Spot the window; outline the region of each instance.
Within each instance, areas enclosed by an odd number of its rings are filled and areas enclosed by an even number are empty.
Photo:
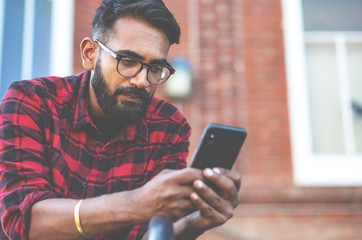
[[[362,43],[362,0],[283,0],[283,13],[289,101],[290,118],[294,173],[296,183],[300,185],[333,186],[362,185]]]
[[[2,98],[11,83],[18,80],[49,75],[67,75],[72,73],[72,53],[73,19],[73,0],[0,0],[0,84],[0,97]]]

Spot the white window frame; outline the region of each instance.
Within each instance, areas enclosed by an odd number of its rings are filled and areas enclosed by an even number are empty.
[[[302,18],[302,4],[301,0],[282,0],[285,50],[286,70],[288,93],[289,114],[294,178],[295,183],[300,186],[362,186],[362,155],[350,153],[344,154],[316,154],[312,152],[311,139],[310,112],[309,112],[306,65],[305,37]],[[339,36],[337,41],[343,41],[343,39]]]
[[[60,76],[66,76],[72,74],[73,70],[73,47],[74,35],[73,31],[74,27],[74,0],[52,0],[53,4],[52,27],[53,31],[51,37],[51,53],[50,60],[51,58],[50,73],[51,75]]]
[[[52,2],[52,18],[50,42],[50,64],[49,75],[64,76],[72,74],[73,68],[73,44],[74,14],[74,0],[47,0]],[[33,42],[34,16],[35,0],[25,0],[24,33],[24,38],[28,40],[23,42],[22,75],[22,79],[28,79],[32,77],[32,72]],[[2,20],[0,26],[0,54],[2,54],[2,41],[4,18],[4,12],[5,0],[0,0],[0,19]],[[1,68],[1,61],[0,66]]]

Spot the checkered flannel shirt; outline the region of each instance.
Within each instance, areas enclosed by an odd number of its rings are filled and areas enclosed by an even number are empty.
[[[86,71],[80,74],[64,78],[51,77],[15,82],[11,85],[0,106],[0,239],[28,239],[31,206],[37,202],[51,198],[85,199],[111,193],[135,189],[143,185],[164,169],[180,169],[186,166],[191,129],[184,117],[175,107],[155,97],[151,100],[146,117],[140,122],[123,130],[115,137],[106,142],[91,119],[89,111],[89,84],[90,72]],[[137,225],[93,237],[96,239],[140,239],[147,230],[147,225]]]

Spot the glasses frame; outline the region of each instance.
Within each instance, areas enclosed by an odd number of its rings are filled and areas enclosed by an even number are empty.
[[[142,71],[145,66],[147,67],[147,81],[152,84],[156,85],[160,85],[166,82],[172,74],[174,74],[176,70],[170,65],[166,65],[152,64],[146,63],[132,56],[126,55],[120,55],[116,53],[109,48],[104,44],[98,40],[96,39],[95,41],[100,47],[114,58],[117,60],[117,64],[116,69],[117,67],[117,72],[122,76],[127,78],[131,78],[136,76]],[[119,70],[118,66],[120,61],[122,57],[125,57],[133,59],[141,64],[141,66],[139,70],[134,74],[130,76],[127,76],[120,73]],[[149,80],[148,76],[150,67],[155,67],[155,66],[159,67],[163,67],[167,68],[170,72],[169,76],[164,80],[156,83]]]

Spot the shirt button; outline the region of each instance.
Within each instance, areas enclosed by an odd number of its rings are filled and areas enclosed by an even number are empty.
[[[100,147],[101,145],[102,144],[98,141],[96,141],[95,144],[96,147]]]
[[[87,182],[83,182],[82,184],[83,188],[87,188],[88,185]]]

